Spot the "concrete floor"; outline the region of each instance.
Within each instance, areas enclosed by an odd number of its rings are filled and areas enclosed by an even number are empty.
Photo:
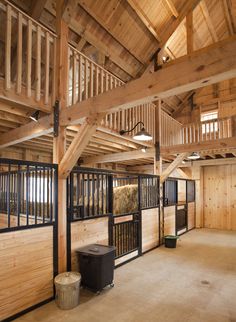
[[[68,311],[59,310],[53,302],[29,313],[16,320],[18,322],[36,322],[40,321],[49,322],[55,321],[60,322],[104,322],[108,321],[163,322],[236,322],[236,232],[229,232],[203,229],[192,231],[182,236],[176,249],[168,249],[161,247],[115,270],[115,288],[104,290],[98,297],[88,291],[82,290],[81,303],[76,309]]]

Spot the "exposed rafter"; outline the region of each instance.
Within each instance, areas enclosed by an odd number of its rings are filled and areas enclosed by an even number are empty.
[[[136,0],[127,0],[129,4],[133,9],[136,13],[140,19],[145,25],[147,28],[159,42],[161,41],[160,36],[158,33],[158,32],[155,27],[147,16],[140,7]],[[168,3],[168,0],[167,1]]]

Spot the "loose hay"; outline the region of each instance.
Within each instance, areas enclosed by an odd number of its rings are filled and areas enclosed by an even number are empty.
[[[124,186],[118,187],[113,188],[113,214],[121,214],[128,213],[137,212],[138,208],[138,185],[136,184],[132,184]]]

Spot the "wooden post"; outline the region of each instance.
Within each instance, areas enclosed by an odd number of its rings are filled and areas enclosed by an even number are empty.
[[[158,100],[156,104],[155,113],[155,129],[154,127],[155,135],[155,148],[154,167],[154,174],[161,176],[162,172],[162,158],[160,153],[161,139],[161,100]],[[164,235],[164,215],[163,194],[163,184],[160,179],[159,184],[159,204],[160,202],[159,211],[160,212],[159,217],[160,221],[159,222],[160,227],[159,232],[159,240],[161,245]]]
[[[68,72],[68,27],[66,23],[62,20],[62,9],[63,5],[62,1],[56,1],[56,11],[57,15],[56,20],[57,40],[56,71],[56,99],[59,100],[60,106],[60,110],[67,108],[67,94]],[[66,266],[66,255],[67,226],[67,222],[66,220],[67,216],[66,209],[67,211],[66,202],[66,179],[61,179],[59,174],[58,187],[58,269],[59,273],[66,271],[67,267]],[[58,137],[54,138],[53,145],[53,162],[59,164],[59,163],[63,157],[66,150],[66,128],[59,126],[59,130]]]
[[[196,212],[195,220],[195,224],[196,228],[203,228],[204,226],[204,217],[203,204],[204,200],[203,181],[203,167],[199,166],[193,166],[192,169],[192,176],[195,181],[195,214]]]

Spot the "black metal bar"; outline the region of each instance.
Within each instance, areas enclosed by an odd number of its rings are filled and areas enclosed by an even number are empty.
[[[7,184],[7,207],[8,223],[8,228],[12,227],[11,226],[11,224],[10,219],[11,221],[10,214],[11,216],[10,212],[11,208],[10,210],[10,176],[11,166],[9,163],[8,168]]]
[[[18,165],[18,171],[19,171],[17,175],[17,226],[20,226],[20,216],[21,208],[20,210],[21,200],[21,178],[20,167],[22,166]]]

